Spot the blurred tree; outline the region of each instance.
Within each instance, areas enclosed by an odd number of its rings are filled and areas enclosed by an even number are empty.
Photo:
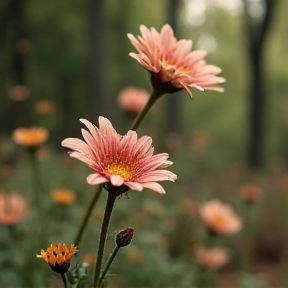
[[[24,0],[16,0],[10,1],[11,7],[10,5],[11,13],[11,27],[13,46],[13,51],[12,76],[12,80],[14,85],[24,85],[25,81],[24,76],[25,78],[25,62],[24,58],[25,52],[21,46],[21,41],[25,40],[25,26],[23,14],[24,8]]]
[[[172,97],[167,97],[166,100],[166,105],[167,105],[165,110],[166,112],[165,131],[167,133],[178,133],[180,132],[181,122],[181,112],[180,114],[181,108],[181,103],[179,97],[172,95]],[[175,36],[177,37],[178,33],[178,21],[179,15],[178,15],[180,7],[180,1],[176,0],[168,0],[167,3],[167,21],[171,26],[174,31]]]
[[[259,20],[259,16],[252,12],[255,11],[255,1],[243,0],[244,12],[243,22],[244,26],[244,35],[246,35],[248,56],[250,60],[250,69],[251,71],[249,75],[250,81],[250,92],[249,96],[251,108],[250,113],[249,127],[250,131],[248,147],[248,163],[251,168],[255,168],[259,167],[261,160],[263,147],[264,127],[264,119],[265,97],[266,90],[265,86],[264,59],[263,60],[264,55],[265,41],[267,38],[275,6],[278,0],[264,0],[261,2],[264,15]]]
[[[106,13],[105,8],[105,0],[89,0],[88,3],[88,8],[90,12],[91,22],[90,21],[91,32],[90,30],[91,36],[92,62],[92,90],[91,88],[92,99],[91,103],[95,103],[95,109],[91,118],[92,122],[97,123],[98,115],[109,115],[109,107],[107,99],[109,94],[108,90],[107,71],[106,38],[106,28],[105,17]]]
[[[11,0],[6,2],[6,8],[4,5],[5,12],[3,13],[2,26],[6,30],[3,34],[3,39],[6,43],[7,55],[9,60],[6,63],[6,70],[9,90],[10,88],[10,95],[13,89],[12,97],[14,101],[10,102],[8,109],[13,116],[7,124],[10,129],[29,124],[29,114],[27,108],[27,104],[24,100],[29,92],[26,86],[27,84],[26,63],[25,59],[29,48],[29,42],[26,38],[26,29],[27,30],[25,18],[25,2],[22,0]]]

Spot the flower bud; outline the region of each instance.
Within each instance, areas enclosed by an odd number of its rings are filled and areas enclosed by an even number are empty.
[[[131,241],[133,237],[135,229],[130,227],[125,229],[124,229],[118,232],[118,234],[116,236],[116,244],[120,247],[124,247],[130,244]]]

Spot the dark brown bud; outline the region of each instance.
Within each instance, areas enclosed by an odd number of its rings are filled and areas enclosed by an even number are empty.
[[[131,241],[133,237],[135,229],[130,227],[125,229],[124,229],[118,232],[118,234],[116,236],[116,244],[120,247],[124,247],[130,244]]]

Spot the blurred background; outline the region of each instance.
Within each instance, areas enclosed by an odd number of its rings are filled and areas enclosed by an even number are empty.
[[[274,285],[281,285],[285,282],[287,237],[288,173],[287,169],[288,153],[287,147],[288,137],[288,54],[287,21],[288,2],[284,0],[171,0],[120,1],[110,0],[66,1],[5,0],[0,2],[0,184],[0,191],[15,191],[29,199],[31,182],[24,151],[14,143],[11,137],[13,130],[20,127],[40,126],[48,129],[50,136],[42,151],[41,168],[47,191],[65,187],[74,191],[77,201],[65,208],[54,203],[55,214],[51,218],[58,225],[49,236],[52,241],[70,243],[94,188],[84,184],[90,170],[81,163],[67,160],[66,151],[59,143],[67,137],[81,137],[79,118],[85,118],[98,125],[98,115],[108,117],[118,132],[124,134],[135,116],[120,107],[117,99],[121,91],[128,86],[139,87],[151,92],[149,74],[127,53],[135,51],[126,34],[140,35],[139,26],[155,27],[159,31],[166,22],[174,28],[176,38],[193,39],[193,49],[208,50],[207,63],[223,68],[222,76],[226,78],[225,93],[193,91],[193,100],[183,91],[161,98],[145,120],[138,135],[152,135],[156,153],[167,151],[174,163],[171,170],[178,175],[177,185],[165,184],[167,196],[154,195],[151,191],[140,194],[133,192],[129,194],[130,202],[123,199],[117,211],[117,222],[135,226],[136,230],[132,257],[127,251],[127,267],[135,266],[134,272],[120,271],[125,267],[115,267],[114,287],[162,287],[162,283],[176,283],[184,269],[187,273],[186,259],[197,241],[197,204],[211,198],[219,198],[239,208],[239,186],[248,184],[261,187],[265,195],[256,210],[253,249],[254,271],[266,273],[265,280]],[[11,254],[1,257],[0,266],[15,271],[0,275],[0,287],[25,287],[23,283],[13,277],[20,267],[43,248],[36,245],[29,256],[25,255],[14,263]],[[235,281],[231,277],[237,268],[237,252],[243,240],[240,236],[228,242],[235,254],[231,266],[224,268],[220,281]],[[15,243],[24,250],[32,223],[29,218],[19,223],[22,237]],[[11,236],[3,225],[0,251],[4,254]],[[147,280],[153,271],[159,275],[159,283]],[[87,249],[95,250],[92,238],[87,236]],[[80,250],[79,261],[89,256]],[[188,287],[189,279],[180,284]],[[98,234],[90,226],[90,233]],[[37,268],[39,259],[33,259]],[[95,212],[95,222],[99,215]]]

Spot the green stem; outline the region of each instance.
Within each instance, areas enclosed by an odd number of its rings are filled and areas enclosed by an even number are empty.
[[[40,195],[43,195],[44,190],[38,163],[36,154],[37,150],[33,149],[27,149],[30,163],[31,172],[32,184],[33,186],[35,203],[38,210],[38,217],[42,218],[41,217],[42,213],[43,215],[43,210],[42,203]]]
[[[65,288],[68,288],[67,283],[67,281],[65,273],[62,273],[60,274],[63,281],[64,285]]]
[[[116,245],[106,264],[100,277],[99,280],[100,287],[103,286],[101,285],[109,269],[117,254],[121,247],[117,245]]]
[[[46,203],[48,203],[47,199],[47,192],[44,187],[43,181],[41,176],[40,169],[37,157],[37,149],[32,148],[28,148],[27,151],[30,164],[31,174],[32,185],[34,194],[34,202],[37,213],[37,217],[38,223],[41,223],[41,225],[38,225],[39,243],[40,247],[46,247],[48,239],[47,231],[49,231],[48,226],[48,217],[46,217],[47,208]]]
[[[102,189],[102,185],[98,185],[95,192],[94,196],[87,209],[84,217],[80,227],[77,234],[74,243],[77,248],[79,244],[83,235],[83,233],[87,225],[94,207],[98,200],[101,193],[100,193]]]
[[[153,90],[150,97],[148,101],[144,107],[141,111],[137,116],[132,124],[130,128],[130,130],[134,130],[136,131],[139,127],[144,118],[150,109],[156,101],[163,93],[161,93],[157,90]]]
[[[108,228],[113,208],[116,198],[117,195],[110,193],[108,193],[108,195],[106,207],[103,221],[101,230],[100,239],[97,256],[95,267],[94,278],[94,288],[96,288],[99,281],[100,274],[101,270],[102,262],[104,251],[107,233]]]
[[[244,217],[245,225],[245,230],[243,231],[245,234],[244,238],[246,241],[245,253],[243,253],[243,259],[242,268],[245,272],[249,273],[251,268],[252,253],[253,253],[252,249],[253,239],[254,241],[253,213],[253,208],[251,204],[244,203],[245,205]]]

